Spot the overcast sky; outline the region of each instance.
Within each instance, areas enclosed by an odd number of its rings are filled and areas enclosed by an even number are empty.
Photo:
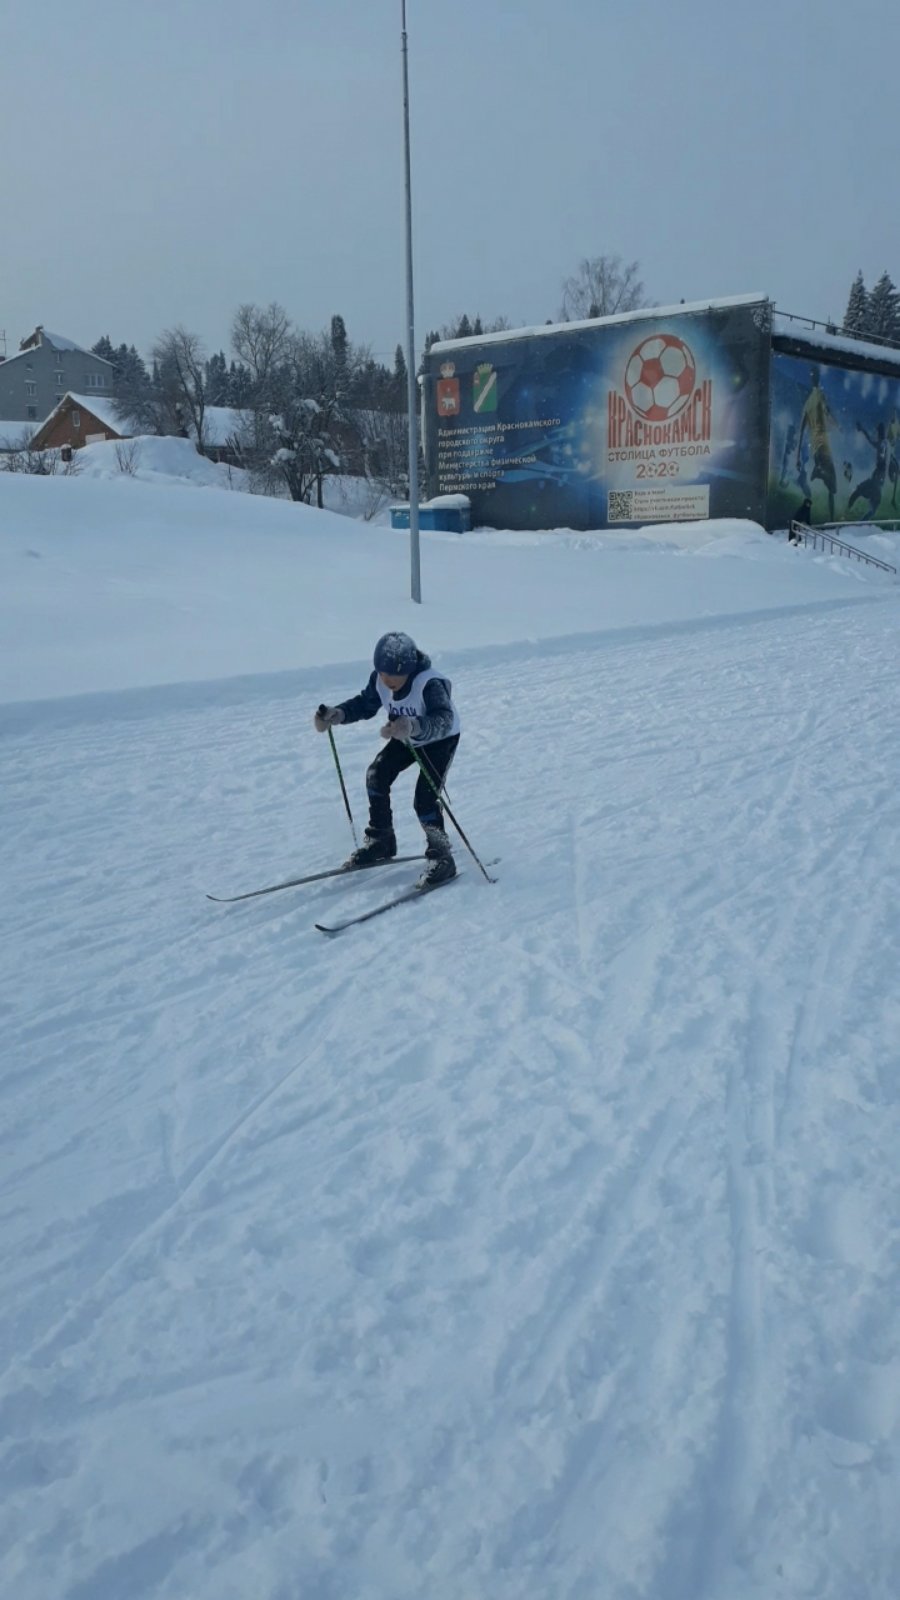
[[[464,310],[530,324],[558,314],[562,281],[582,256],[613,252],[640,262],[648,294],[659,304],[752,291],[767,291],[783,309],[839,319],[856,269],[871,283],[885,266],[900,283],[900,166],[896,110],[900,64],[900,0],[629,0],[408,0],[418,331],[439,325]],[[10,354],[37,322],[89,345],[104,333],[147,350],[157,332],[180,321],[213,348],[227,347],[231,314],[239,302],[280,300],[300,325],[317,329],[340,311],[351,335],[389,360],[405,326],[400,0],[94,0],[82,8],[70,0],[12,1],[4,10],[0,64],[0,322]]]

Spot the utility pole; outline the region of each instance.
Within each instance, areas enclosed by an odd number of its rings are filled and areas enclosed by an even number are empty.
[[[412,223],[408,56],[406,0],[401,0],[405,179],[407,332],[408,423],[409,443],[409,510],[410,530],[411,598],[421,604],[421,580],[419,524],[418,438],[418,409],[414,312]]]

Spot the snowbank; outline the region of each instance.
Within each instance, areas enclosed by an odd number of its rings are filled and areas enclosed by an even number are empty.
[[[220,489],[228,471],[198,457],[186,440],[143,439],[136,478],[121,476],[111,442],[84,449],[85,472],[73,479],[0,475],[0,632],[7,643],[0,667],[0,699],[8,701],[292,670],[305,665],[365,661],[372,640],[390,626],[406,628],[436,652],[677,623],[883,592],[885,580],[847,562],[799,552],[749,523],[679,524],[626,535],[526,534],[422,535],[423,606],[409,600],[409,535],[304,506]],[[213,489],[206,493],[165,480],[167,472]]]
[[[246,489],[247,473],[218,464],[199,454],[191,440],[175,437],[138,436],[124,441],[105,441],[83,447],[76,455],[77,476],[96,481],[132,477],[142,483],[230,489]]]

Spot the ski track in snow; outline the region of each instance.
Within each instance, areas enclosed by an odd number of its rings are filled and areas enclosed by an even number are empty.
[[[6,1255],[0,1321],[0,1591],[24,1600],[469,1600],[893,1600],[900,1591],[897,1193],[900,924],[900,673],[895,602],[478,664],[476,656],[455,685],[467,727],[451,785],[453,805],[480,854],[502,857],[495,889],[471,866],[456,889],[326,942],[312,927],[324,911],[373,904],[415,875],[410,866],[222,908],[204,900],[338,860],[348,847],[327,746],[307,733],[312,704],[266,701],[16,732],[3,745],[1,955],[4,969],[0,1219]],[[358,807],[375,724],[341,738],[350,792]],[[415,844],[409,788],[399,784],[400,848]]]

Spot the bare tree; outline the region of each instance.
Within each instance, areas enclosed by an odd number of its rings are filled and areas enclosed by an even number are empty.
[[[177,435],[193,438],[199,450],[205,444],[204,421],[207,404],[207,366],[203,344],[200,338],[180,325],[159,335],[152,349],[152,376],[137,370],[131,375],[123,374],[116,386],[114,403],[117,416],[134,434]]]
[[[264,397],[269,390],[275,374],[288,355],[293,330],[290,318],[282,306],[272,301],[266,308],[245,302],[237,310],[232,321],[231,342],[234,353],[249,371],[257,397]]]
[[[77,476],[80,470],[77,451],[69,447],[34,450],[30,442],[31,432],[25,434],[17,445],[0,453],[0,471],[40,476]]]
[[[158,401],[163,417],[169,425],[159,431],[192,437],[201,452],[205,443],[204,424],[206,405],[206,352],[201,338],[180,325],[163,333],[153,346],[152,358],[159,375],[159,390]]]
[[[362,445],[367,489],[363,514],[365,520],[371,520],[391,499],[409,496],[408,462],[408,418],[405,412],[365,408],[354,411],[352,419]]]
[[[576,274],[566,279],[563,285],[563,298],[560,315],[563,320],[583,320],[612,315],[638,309],[648,304],[643,284],[639,277],[639,264],[635,262],[625,264],[619,256],[601,255],[581,260]]]
[[[117,441],[115,447],[116,461],[121,474],[134,477],[136,473],[139,461],[140,448],[137,438]]]

